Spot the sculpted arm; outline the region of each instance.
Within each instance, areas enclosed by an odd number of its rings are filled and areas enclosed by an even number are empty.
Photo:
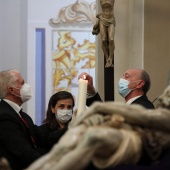
[[[142,106],[133,104],[134,105],[128,105],[123,103],[117,102],[106,102],[102,103],[100,102],[96,102],[87,110],[86,110],[81,118],[78,119],[76,123],[78,124],[84,120],[85,118],[95,113],[104,114],[115,114],[120,115],[125,118],[125,122],[126,122],[133,125],[139,126],[143,126],[149,128],[153,128],[161,130],[170,130],[170,114],[169,110],[163,108],[153,109],[146,109],[143,107]]]

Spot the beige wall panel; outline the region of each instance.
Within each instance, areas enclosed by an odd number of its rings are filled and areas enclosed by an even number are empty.
[[[147,70],[150,75],[152,83],[151,89],[148,95],[151,99],[153,99],[161,94],[167,85],[169,80],[170,80],[170,1],[168,0],[145,0],[145,21],[144,26],[145,24],[144,35],[144,69]]]

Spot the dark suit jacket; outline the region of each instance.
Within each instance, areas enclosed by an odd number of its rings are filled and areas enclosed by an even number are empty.
[[[132,102],[132,104],[139,104],[145,107],[146,108],[150,109],[154,109],[154,106],[151,101],[149,101],[146,95],[144,95],[140,97]],[[99,94],[97,93],[95,96],[86,100],[86,105],[89,106],[94,102],[97,101],[102,102],[102,101]]]
[[[101,99],[99,94],[97,92],[95,96],[90,98],[86,100],[86,105],[89,106],[94,102],[96,101],[101,102],[102,102],[102,99]]]
[[[11,166],[12,170],[18,170],[26,168],[26,167],[42,155],[43,151],[42,153],[36,148],[35,148],[31,139],[30,134],[31,133],[36,143],[37,141],[35,127],[32,120],[30,116],[25,113],[22,114],[24,114],[24,118],[26,121],[29,127],[30,132],[29,132],[27,127],[26,126],[22,121],[20,117],[15,111],[8,103],[1,99],[0,104],[0,157],[6,157],[9,162]]]
[[[48,123],[44,124],[40,126],[37,127],[37,133],[40,140],[40,142],[39,140],[40,146],[41,146],[47,150],[47,152],[51,150],[51,149],[59,140],[65,133],[68,129],[68,127],[67,126],[61,129],[56,129],[54,130],[50,129]]]
[[[154,109],[154,106],[151,101],[149,101],[146,95],[144,95],[140,97],[133,101],[132,104],[139,104],[143,106],[148,109]]]

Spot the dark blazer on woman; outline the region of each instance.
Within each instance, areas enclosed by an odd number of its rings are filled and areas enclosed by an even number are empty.
[[[34,145],[37,145],[37,139],[35,126],[30,116],[25,113],[22,114],[29,128],[29,130],[21,119],[19,115],[8,103],[1,99],[0,104],[0,157],[5,157],[9,162],[12,169],[13,170],[20,170],[25,168],[38,158],[43,154],[43,150],[41,150],[36,146]],[[31,138],[32,135],[33,141]]]
[[[53,129],[55,130],[50,129],[48,123],[46,123],[38,127],[37,128],[37,133],[39,137],[40,141],[39,139],[40,144],[39,142],[40,146],[42,146],[44,149],[45,147],[47,152],[51,150],[51,149],[59,140],[64,134],[67,130],[68,128],[67,126],[61,129]]]

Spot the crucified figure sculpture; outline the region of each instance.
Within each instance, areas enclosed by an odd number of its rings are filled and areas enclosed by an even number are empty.
[[[105,67],[113,67],[114,54],[115,46],[114,40],[115,30],[115,19],[113,9],[114,11],[114,6],[115,0],[100,0],[100,4],[102,9],[102,13],[96,15],[96,16],[98,19],[96,24],[94,25],[92,33],[93,35],[97,35],[100,33],[101,35],[102,47],[104,54],[104,55],[106,59],[106,63]]]

